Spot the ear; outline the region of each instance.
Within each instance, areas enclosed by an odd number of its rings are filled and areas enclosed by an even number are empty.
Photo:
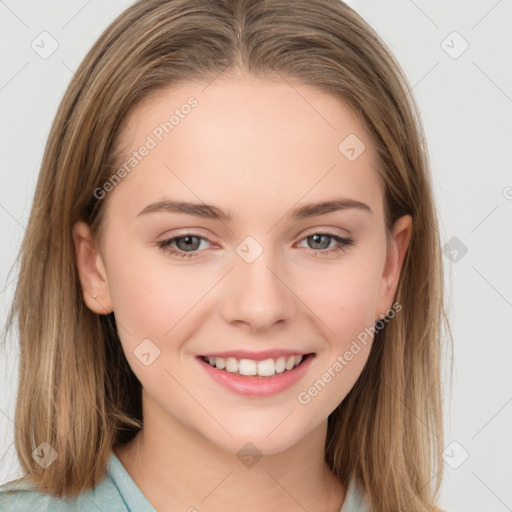
[[[87,223],[80,221],[73,226],[72,230],[78,273],[82,288],[84,301],[89,309],[98,314],[107,314],[113,311],[112,300],[104,265],[103,260],[98,247],[91,233],[89,225]]]
[[[392,306],[393,299],[397,288],[402,266],[409,243],[412,231],[412,218],[409,214],[399,218],[395,223],[391,239],[389,242],[385,264],[377,300],[375,313],[376,315],[375,321],[380,320]]]

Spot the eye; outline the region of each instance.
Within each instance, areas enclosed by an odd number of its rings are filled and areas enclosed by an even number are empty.
[[[317,232],[309,235],[300,242],[307,241],[312,241],[315,256],[335,253],[345,249],[345,248],[354,244],[354,240],[349,237],[344,237],[336,233],[324,232]],[[333,240],[336,244],[328,248]],[[323,249],[329,249],[327,250],[321,250]]]
[[[181,258],[191,258],[196,257],[202,242],[211,243],[208,239],[197,234],[191,233],[184,234],[161,241],[157,243],[158,247],[171,255]],[[335,253],[354,244],[353,238],[348,237],[344,237],[335,233],[325,232],[313,233],[302,239],[300,243],[311,240],[313,245],[314,256]],[[332,241],[336,244],[330,247]],[[177,247],[173,247],[175,243]]]
[[[182,235],[158,242],[158,246],[167,253],[183,258],[196,257],[195,253],[201,244],[202,241],[209,242],[207,238],[201,236],[193,233],[187,233]],[[177,244],[178,248],[173,247],[174,242]]]

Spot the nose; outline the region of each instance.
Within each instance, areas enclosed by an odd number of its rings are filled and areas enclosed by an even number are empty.
[[[283,264],[278,264],[277,259],[273,257],[270,250],[265,249],[258,258],[250,263],[240,257],[236,256],[234,267],[230,274],[227,282],[222,310],[225,320],[230,323],[243,325],[255,332],[266,332],[276,324],[283,324],[290,321],[297,312],[297,299],[293,292],[293,283],[290,283],[291,277],[286,271]]]

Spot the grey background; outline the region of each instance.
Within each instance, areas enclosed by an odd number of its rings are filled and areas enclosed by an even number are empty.
[[[354,0],[347,2],[367,20],[385,40],[405,70],[421,110],[430,150],[434,185],[441,223],[442,239],[452,253],[446,256],[447,299],[454,338],[454,372],[451,387],[449,377],[445,378],[446,472],[439,504],[449,512],[492,510],[498,512],[512,511],[512,337],[510,327],[512,312],[512,105],[512,2],[508,0],[449,1],[437,0],[398,0],[386,1]],[[58,105],[71,76],[99,34],[131,1],[67,0],[0,0],[0,157],[0,224],[1,228],[0,277],[0,327],[4,324],[14,290],[16,271],[8,275],[25,229],[46,138]],[[7,352],[0,352],[0,484],[21,475],[13,444],[18,347],[12,338]],[[59,43],[56,51],[44,60],[30,45],[45,30]]]

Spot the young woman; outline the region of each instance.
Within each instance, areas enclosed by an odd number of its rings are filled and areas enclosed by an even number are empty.
[[[25,477],[2,486],[0,510],[47,510],[214,511],[337,511],[422,512],[435,510],[442,477],[441,327],[446,320],[443,304],[443,274],[437,219],[421,122],[402,71],[379,37],[355,12],[339,0],[143,0],[132,5],[107,28],[81,64],[64,97],[50,133],[21,255],[20,275],[8,326],[17,318],[21,348],[15,443]]]

